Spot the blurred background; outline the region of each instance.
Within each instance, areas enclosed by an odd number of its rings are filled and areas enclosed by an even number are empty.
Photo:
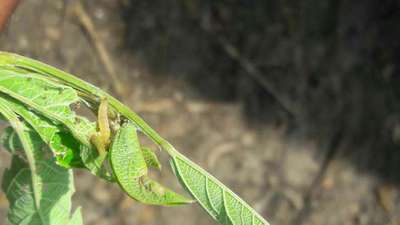
[[[109,91],[137,112],[179,150],[204,167],[240,195],[272,224],[281,225],[322,224],[326,225],[359,224],[399,225],[400,218],[400,2],[396,0],[328,0],[324,1],[254,0],[169,0],[140,1],[136,0],[88,0],[84,1],[26,0],[21,2],[5,30],[0,35],[0,49],[35,58],[70,72]],[[107,184],[84,171],[75,171],[76,190],[73,204],[82,206],[86,225],[120,224],[125,225],[216,225],[198,205],[171,208],[147,206],[135,202],[123,194],[116,185]],[[170,171],[164,155],[164,172],[153,175],[175,189],[182,191]],[[2,192],[0,198],[0,224],[4,224],[8,204]],[[9,165],[9,155],[0,151],[0,172]]]

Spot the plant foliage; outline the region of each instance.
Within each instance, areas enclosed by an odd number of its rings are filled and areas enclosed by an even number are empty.
[[[74,191],[71,168],[85,168],[98,177],[118,184],[124,192],[137,201],[147,204],[160,205],[180,205],[195,202],[190,199],[169,189],[148,176],[148,170],[152,169],[161,170],[161,165],[152,149],[141,146],[137,133],[142,132],[169,155],[172,168],[179,181],[190,194],[220,225],[267,225],[268,223],[240,198],[210,174],[181,154],[136,114],[116,99],[100,89],[67,73],[45,64],[28,58],[0,51],[0,110],[1,118],[9,122],[10,126],[4,130],[1,140],[2,144],[12,155],[12,165],[3,175],[3,189],[10,203],[8,218],[9,224],[60,225],[78,225],[83,223],[79,207],[71,216],[71,197]],[[95,112],[98,111],[98,121],[91,121],[75,113],[74,107],[82,103]],[[111,122],[115,125],[110,132]]]

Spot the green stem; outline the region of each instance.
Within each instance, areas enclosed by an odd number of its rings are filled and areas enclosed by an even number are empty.
[[[106,97],[111,107],[122,115],[130,120],[146,135],[168,153],[172,157],[180,154],[177,151],[170,143],[163,138],[152,128],[137,114],[131,110],[121,102],[104,91],[93,85],[68,73],[51,66],[29,58],[6,52],[0,52],[0,64],[7,66],[20,68],[28,70],[33,70],[49,77],[55,78],[72,87],[91,96],[97,96],[96,102],[99,102],[101,98]]]

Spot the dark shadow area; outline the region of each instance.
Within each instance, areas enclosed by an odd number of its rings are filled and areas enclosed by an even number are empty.
[[[253,125],[284,125],[288,127],[288,134],[299,133],[303,136],[315,139],[323,145],[331,143],[346,150],[336,153],[349,160],[360,170],[375,173],[382,178],[396,183],[400,182],[400,104],[400,2],[393,0],[376,1],[372,0],[356,1],[329,0],[325,1],[266,1],[262,0],[202,1],[144,1],[130,0],[122,7],[123,18],[126,23],[125,47],[131,51],[156,74],[167,74],[187,81],[200,95],[213,100],[241,103],[246,119]]]

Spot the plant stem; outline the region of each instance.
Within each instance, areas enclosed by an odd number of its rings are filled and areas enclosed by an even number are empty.
[[[115,98],[99,88],[83,80],[63,71],[51,66],[29,58],[6,52],[0,52],[0,64],[2,64],[29,70],[33,70],[42,74],[58,80],[84,93],[93,98],[96,102],[100,102],[100,98],[106,98],[112,108],[123,116],[130,120],[146,135],[163,149],[172,157],[178,154],[180,155],[174,147],[167,141],[163,138],[152,128],[137,114],[131,110],[121,102]],[[95,99],[91,96],[95,96]]]

